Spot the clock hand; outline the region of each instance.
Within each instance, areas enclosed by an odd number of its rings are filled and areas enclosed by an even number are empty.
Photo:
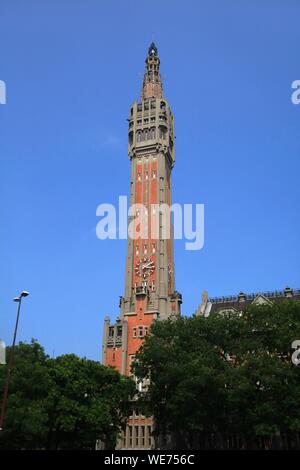
[[[152,264],[153,266],[153,261],[150,262],[143,266],[143,270],[144,269],[151,266]]]

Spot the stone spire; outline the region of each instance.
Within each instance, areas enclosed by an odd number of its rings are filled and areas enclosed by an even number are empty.
[[[144,76],[141,98],[144,100],[150,98],[163,98],[163,91],[162,82],[159,70],[160,66],[160,60],[157,54],[157,48],[153,41],[148,50],[148,55],[145,62],[146,64],[146,72]]]

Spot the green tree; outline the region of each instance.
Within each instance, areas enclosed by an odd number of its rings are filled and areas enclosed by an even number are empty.
[[[150,379],[149,388],[140,396],[140,403],[148,414],[154,414],[157,435],[173,434],[176,448],[190,447],[195,445],[205,447],[226,447],[233,435],[235,439],[235,446],[252,448],[256,446],[279,445],[278,440],[283,446],[283,436],[297,445],[300,428],[299,392],[300,368],[291,363],[291,344],[293,340],[300,339],[300,303],[288,301],[276,304],[257,306],[253,305],[241,313],[232,313],[221,316],[182,318],[174,322],[168,320],[154,323],[151,332],[138,354],[134,366],[134,374],[141,379]],[[197,444],[193,443],[193,437],[197,436]]]
[[[104,441],[107,447],[113,447],[117,436],[129,413],[129,398],[135,390],[134,384],[129,378],[121,376],[112,368],[102,366],[93,361],[78,358],[74,355],[66,355],[48,361],[49,374],[51,378],[51,384],[46,402],[46,408],[49,419],[47,444],[47,448],[94,448],[96,439]]]
[[[34,339],[30,344],[21,343],[16,347],[13,371],[11,380],[6,418],[4,424],[4,430],[0,436],[0,448],[21,449],[91,449],[95,447],[96,439],[101,439],[109,446],[113,446],[117,434],[123,425],[128,414],[128,401],[134,392],[134,383],[128,378],[123,377],[114,369],[105,367],[94,361],[80,358],[74,355],[66,355],[51,359],[46,355],[43,349]],[[0,390],[3,390],[6,369],[3,365],[0,369]]]
[[[49,377],[46,366],[47,357],[43,349],[36,341],[32,340],[31,344],[19,343],[15,350],[14,365],[9,388],[9,397],[7,411],[4,426],[4,430],[0,435],[0,446],[14,448],[38,448],[42,445],[45,435],[45,427],[47,419],[47,415],[43,405],[49,383]],[[6,372],[6,367],[0,366],[0,390],[3,391]],[[7,357],[10,353],[10,348],[7,348]]]

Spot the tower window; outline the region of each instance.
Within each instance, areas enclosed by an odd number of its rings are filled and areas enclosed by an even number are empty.
[[[139,441],[139,426],[134,426],[135,430],[135,446],[138,447]]]
[[[133,141],[133,132],[130,132],[129,135],[129,144],[132,145]]]
[[[138,131],[137,134],[137,142],[140,142],[142,140],[141,131]]]
[[[133,337],[136,337],[137,335],[137,330],[135,326],[133,329]]]
[[[117,336],[122,336],[122,326],[118,326],[117,329]]]
[[[151,446],[152,444],[152,431],[151,426],[147,426],[148,430],[148,445]]]
[[[166,139],[166,132],[164,128],[162,127],[160,127],[159,130],[159,134],[160,138],[165,139]]]
[[[155,130],[155,128],[152,128],[151,133],[151,138],[154,139],[155,139],[155,133],[156,135]]]
[[[141,444],[144,448],[145,444],[145,426],[141,426]]]
[[[139,326],[138,329],[139,337],[143,337],[143,326]]]
[[[109,337],[113,337],[114,335],[114,327],[110,327],[109,330]]]
[[[145,140],[148,140],[148,130],[145,130],[144,136],[145,134]]]

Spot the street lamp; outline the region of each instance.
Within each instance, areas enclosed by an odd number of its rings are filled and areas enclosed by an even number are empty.
[[[19,320],[22,298],[28,296],[30,292],[22,291],[20,295],[12,300],[18,303],[17,316],[15,325],[13,341],[11,349],[10,356],[8,364],[7,373],[4,389],[1,409],[0,424],[0,432],[3,431],[3,424],[5,416],[7,405],[9,385],[10,381],[13,363],[15,348],[16,339]]]

